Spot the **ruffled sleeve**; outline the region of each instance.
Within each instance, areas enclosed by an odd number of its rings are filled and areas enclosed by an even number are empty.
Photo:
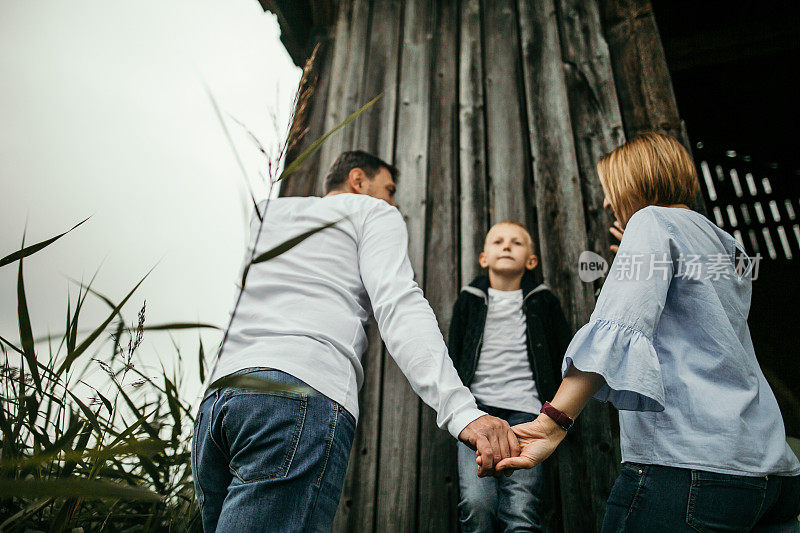
[[[578,331],[567,349],[562,368],[564,375],[572,364],[579,370],[601,374],[607,383],[594,397],[602,401],[611,401],[619,410],[664,411],[664,389],[658,356],[652,343],[676,267],[677,254],[669,225],[660,214],[658,207],[650,206],[635,213],[628,222],[620,247],[606,279],[590,322]]]
[[[564,375],[572,364],[581,371],[598,373],[605,378],[606,383],[593,397],[598,400],[612,403],[618,410],[657,411],[664,411],[664,390],[658,358],[651,340],[641,332],[631,327],[606,320],[599,319],[592,321],[581,328],[574,337],[567,350],[561,371]]]

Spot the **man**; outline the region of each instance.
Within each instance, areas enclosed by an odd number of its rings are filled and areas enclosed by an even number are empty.
[[[337,222],[273,259],[252,265],[226,341],[211,377],[211,382],[228,375],[245,373],[275,382],[311,387],[316,394],[293,392],[262,393],[238,389],[208,390],[198,412],[192,449],[196,491],[205,531],[329,531],[338,504],[358,415],[358,393],[364,377],[360,358],[368,345],[364,327],[372,311],[388,350],[419,396],[437,412],[437,424],[481,453],[481,474],[486,474],[503,458],[519,455],[518,443],[506,422],[479,411],[469,390],[463,386],[449,358],[433,312],[415,282],[407,254],[407,230],[399,211],[393,206],[398,170],[369,153],[345,152],[333,164],[325,181],[325,198],[282,198],[270,201],[261,229],[257,218],[252,225],[257,255],[295,236]]]

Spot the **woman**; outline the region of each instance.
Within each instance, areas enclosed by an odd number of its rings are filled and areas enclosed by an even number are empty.
[[[800,531],[796,517],[800,511],[800,464],[786,443],[785,432],[777,402],[757,362],[746,321],[749,310],[753,264],[734,238],[688,207],[698,192],[696,170],[688,153],[674,138],[649,132],[638,136],[599,161],[598,170],[607,201],[626,231],[589,323],[578,331],[567,350],[563,364],[564,380],[552,401],[535,421],[514,427],[523,448],[521,457],[502,460],[497,469],[531,467],[551,455],[590,396],[613,403],[619,411],[623,467],[608,500],[602,531],[748,531],[754,529],[777,531]]]

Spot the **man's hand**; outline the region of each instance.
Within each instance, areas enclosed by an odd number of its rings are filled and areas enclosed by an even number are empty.
[[[523,468],[529,469],[535,466],[551,455],[566,435],[566,431],[561,428],[551,419],[546,415],[542,414],[532,422],[516,425],[511,428],[516,435],[522,448],[520,456],[503,459],[494,465],[496,471],[510,471]],[[482,465],[483,457],[479,456],[476,461],[480,470]]]
[[[614,220],[612,228],[609,228],[609,232],[618,240],[621,242],[624,232],[624,230],[618,220]],[[617,253],[619,249],[619,245],[615,244],[611,244],[610,249],[613,253]]]
[[[473,449],[477,450],[478,456],[482,459],[478,467],[478,476],[483,477],[494,474],[496,465],[502,461],[512,457],[517,457],[520,452],[519,444],[516,436],[506,421],[489,415],[485,415],[478,418],[465,427],[459,435],[459,439]]]

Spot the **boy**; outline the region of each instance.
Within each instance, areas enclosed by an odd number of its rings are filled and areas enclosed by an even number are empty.
[[[449,353],[463,383],[470,388],[481,409],[514,425],[535,419],[544,401],[553,397],[560,381],[561,360],[572,336],[558,299],[544,284],[537,284],[531,272],[538,264],[530,235],[524,226],[511,220],[495,224],[487,235],[478,263],[489,272],[477,277],[470,285],[463,288],[455,304],[449,334]],[[539,512],[542,488],[542,467],[515,472],[509,477],[478,477],[475,472],[476,462],[475,452],[459,444],[458,459],[460,492],[459,515],[463,532],[491,532],[496,518],[504,531],[541,531]]]

